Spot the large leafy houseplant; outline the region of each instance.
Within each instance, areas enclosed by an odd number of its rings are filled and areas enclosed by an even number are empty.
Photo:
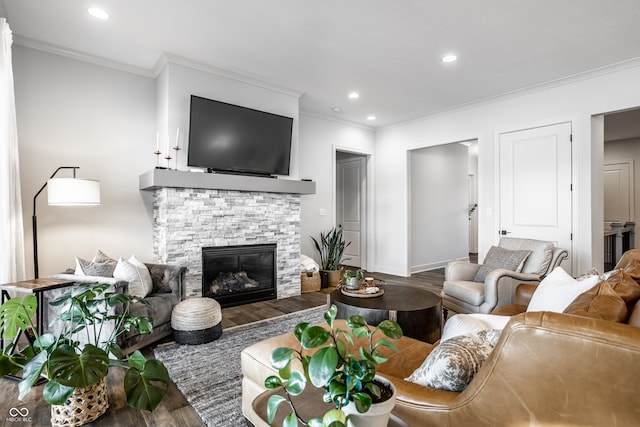
[[[276,348],[271,354],[271,365],[278,370],[278,375],[270,376],[265,380],[265,388],[270,389],[284,388],[286,398],[276,394],[269,398],[267,410],[268,422],[272,423],[278,408],[282,403],[287,402],[293,411],[283,420],[283,426],[290,427],[298,426],[298,422],[310,427],[330,426],[335,427],[347,425],[347,417],[343,408],[353,401],[358,412],[363,413],[368,411],[375,399],[381,399],[381,389],[376,380],[376,365],[388,359],[379,351],[384,347],[397,351],[395,345],[384,337],[374,341],[373,336],[380,331],[387,338],[398,339],[402,337],[401,327],[394,321],[384,320],[376,327],[369,326],[361,315],[352,316],[345,322],[351,331],[336,328],[335,321],[337,313],[336,305],[332,305],[324,315],[324,320],[330,328],[304,323],[297,324],[293,332],[300,345],[297,349],[284,347]],[[290,398],[303,393],[308,382],[319,388],[324,388],[323,401],[334,404],[334,408],[328,411],[320,418],[301,420]],[[291,370],[291,362],[296,359],[301,362],[302,371]],[[356,349],[353,337],[365,339],[366,345]],[[319,348],[310,356],[307,350]]]
[[[55,332],[39,334],[32,322],[37,309],[36,297],[32,295],[8,300],[0,308],[0,324],[3,339],[13,340],[20,330],[30,336],[31,344],[19,350],[15,344],[8,345],[0,356],[0,376],[17,373],[22,369],[22,378],[19,383],[19,397],[21,401],[42,376],[48,381],[43,389],[44,400],[53,405],[63,405],[76,389],[85,389],[101,381],[113,366],[127,369],[124,379],[124,388],[128,404],[135,408],[153,411],[165,395],[170,381],[167,370],[160,360],[148,360],[138,351],[125,356],[116,342],[119,335],[134,328],[143,333],[152,332],[152,318],[131,316],[128,308],[134,301],[150,305],[148,301],[125,293],[107,292],[109,284],[76,284],[49,304],[62,307],[62,312],[56,319]],[[105,326],[109,322],[115,322],[115,327],[109,332]]]
[[[349,246],[351,242],[346,242],[343,237],[343,229],[340,227],[335,227],[326,232],[321,232],[319,241],[311,235],[311,238],[320,257],[320,267],[324,270],[339,270],[344,254],[345,249]]]

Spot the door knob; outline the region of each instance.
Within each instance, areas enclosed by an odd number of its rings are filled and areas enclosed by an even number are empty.
[[[503,235],[511,234],[512,233],[506,230],[502,230],[501,229],[500,234]]]

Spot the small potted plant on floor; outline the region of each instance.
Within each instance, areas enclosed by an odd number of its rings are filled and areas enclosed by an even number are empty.
[[[321,232],[319,240],[311,236],[315,246],[316,250],[319,254],[320,258],[321,278],[323,282],[322,287],[336,287],[340,280],[340,265],[344,258],[345,249],[349,246],[351,242],[346,242],[343,237],[343,231],[341,227],[335,227],[326,232]]]
[[[274,350],[271,357],[272,366],[279,371],[277,376],[269,376],[265,381],[265,387],[269,389],[284,388],[286,398],[276,394],[269,398],[267,410],[268,422],[272,423],[278,407],[287,401],[292,411],[284,420],[283,426],[290,427],[298,426],[298,422],[311,427],[330,426],[334,427],[345,426],[367,427],[386,426],[392,409],[395,404],[395,390],[390,382],[376,374],[376,365],[388,359],[379,351],[384,347],[397,351],[395,345],[384,337],[377,340],[372,339],[379,332],[390,339],[398,339],[402,337],[402,330],[396,322],[384,320],[376,327],[370,327],[362,316],[351,316],[346,323],[350,331],[337,328],[334,321],[338,310],[334,304],[323,316],[329,328],[302,323],[295,327],[294,334],[300,345],[298,349],[282,347]],[[326,412],[323,416],[309,420],[301,420],[290,397],[302,394],[310,381],[314,387],[324,388],[324,401],[333,404],[335,408]],[[302,363],[302,371],[291,370],[291,362],[297,359]],[[363,339],[365,345],[358,348],[354,338]],[[318,349],[311,355],[307,354],[309,349]]]
[[[124,389],[128,404],[135,408],[153,411],[166,394],[170,380],[165,366],[159,360],[148,360],[138,351],[126,357],[116,343],[117,336],[134,328],[143,333],[152,332],[152,322],[150,318],[133,316],[129,313],[129,304],[138,301],[151,305],[143,299],[124,293],[107,292],[109,284],[77,284],[49,304],[64,307],[53,326],[54,333],[39,333],[31,322],[37,310],[37,301],[34,295],[7,300],[0,308],[0,323],[3,339],[14,340],[22,330],[29,338],[30,344],[19,350],[15,344],[8,345],[0,356],[0,377],[22,371],[22,378],[19,383],[19,400],[23,399],[40,378],[45,378],[47,382],[43,389],[43,399],[52,405],[52,425],[80,425],[93,421],[108,409],[108,399],[105,378],[110,368],[115,367],[125,368]],[[108,322],[115,322],[116,327],[107,333],[104,325]],[[79,394],[85,394],[85,398],[75,398]]]

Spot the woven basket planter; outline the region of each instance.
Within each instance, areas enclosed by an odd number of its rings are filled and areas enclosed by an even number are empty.
[[[107,388],[105,378],[102,378],[99,382],[85,389],[75,389],[71,397],[62,405],[51,405],[51,425],[54,427],[77,427],[92,422],[105,413],[109,407]]]
[[[183,301],[177,304],[172,311],[171,324],[175,341],[181,344],[188,344],[192,345],[208,343],[220,337],[222,333],[222,327],[221,323],[222,319],[221,309],[219,303],[211,298],[203,297],[201,298],[191,298]]]
[[[321,287],[320,272],[303,272],[301,275],[301,293],[315,292],[320,291]]]

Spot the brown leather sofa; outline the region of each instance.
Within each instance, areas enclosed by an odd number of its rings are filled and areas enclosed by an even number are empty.
[[[462,393],[438,390],[405,381],[435,347],[429,344],[405,337],[396,342],[399,351],[391,355],[389,361],[379,366],[379,372],[394,382],[398,395],[394,413],[413,426],[595,426],[614,425],[623,426],[640,425],[640,301],[631,310],[626,324],[575,315],[546,312],[521,313],[513,316],[503,331],[495,348],[467,388]],[[278,346],[295,346],[295,338],[289,333],[250,346],[242,351],[243,392],[242,399],[244,416],[255,424],[261,425],[251,405],[255,397],[264,390],[263,379],[275,372],[269,365],[270,352]],[[522,289],[516,300],[519,306],[504,307],[503,312],[514,313],[525,309],[532,290]],[[640,257],[640,251],[633,256]]]

